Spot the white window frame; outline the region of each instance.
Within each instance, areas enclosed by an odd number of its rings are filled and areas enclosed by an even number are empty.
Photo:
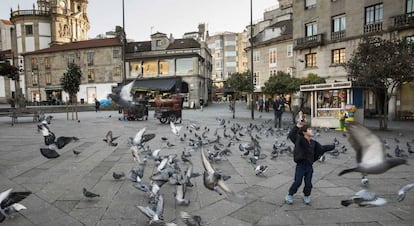
[[[269,48],[269,67],[277,67],[277,48]]]
[[[313,22],[305,24],[305,36],[308,37],[312,36],[317,35],[317,24],[316,22]]]
[[[260,62],[260,51],[253,51],[253,62]]]
[[[293,57],[293,45],[291,44],[289,45],[287,45],[287,57]]]

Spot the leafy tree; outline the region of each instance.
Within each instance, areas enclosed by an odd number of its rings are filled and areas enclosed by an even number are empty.
[[[316,74],[311,73],[306,77],[300,79],[293,77],[289,74],[282,71],[278,71],[276,75],[272,75],[262,88],[263,93],[274,94],[292,94],[298,92],[300,89],[300,85],[315,84],[321,83],[325,83],[325,79],[320,77]],[[295,119],[299,111],[303,109],[304,105],[307,101],[309,93],[305,93],[304,97],[300,101],[299,105],[295,108],[291,106],[292,102],[289,103],[289,109],[292,115],[292,120],[295,124]]]
[[[74,119],[73,114],[75,111],[76,113],[76,120],[78,120],[77,105],[77,94],[79,91],[79,87],[81,83],[82,72],[81,71],[79,66],[73,63],[72,63],[68,65],[67,71],[60,80],[61,82],[62,89],[69,94],[69,99],[71,103],[75,103],[75,108],[72,108],[72,120]],[[68,111],[67,114],[69,114]]]
[[[231,101],[231,109],[233,113],[233,118],[235,118],[235,101],[240,97],[243,92],[252,92],[253,88],[253,86],[251,82],[252,76],[251,78],[251,73],[248,71],[241,73],[234,73],[230,75],[226,83],[226,87],[234,91],[233,92],[233,93]]]
[[[367,37],[362,40],[357,49],[353,53],[351,58],[344,66],[348,73],[348,77],[359,84],[365,86],[373,92],[376,98],[376,104],[379,115],[379,129],[387,129],[388,125],[388,111],[389,101],[393,92],[404,82],[411,81],[413,77],[414,65],[414,43],[409,43],[405,40],[387,40],[376,37]]]
[[[20,91],[19,73],[19,69],[5,61],[4,60],[3,56],[0,56],[0,76],[3,76],[11,79],[15,81],[16,94],[17,98],[9,100],[14,103],[18,102],[17,103],[17,106],[20,107],[24,107],[25,105],[25,100],[23,96]]]

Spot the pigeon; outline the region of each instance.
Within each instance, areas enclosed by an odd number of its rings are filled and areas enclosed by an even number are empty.
[[[112,175],[115,180],[118,180],[124,177],[125,177],[125,173],[123,172],[119,173],[113,172],[113,174]]]
[[[412,184],[408,184],[402,187],[398,192],[398,201],[400,202],[404,200],[407,192],[413,188],[414,188],[414,183],[410,183]]]
[[[131,93],[132,88],[134,84],[135,80],[133,81],[132,81],[126,85],[122,86],[121,91],[117,93],[113,93],[108,95],[108,98],[112,99],[118,106],[122,107],[126,107],[132,104],[129,104],[133,101]]]
[[[119,144],[117,143],[112,142],[114,141],[120,136],[113,137],[112,131],[110,130],[109,130],[106,135],[104,139],[102,140],[105,141],[107,144],[108,142],[108,145],[112,146],[116,146]]]
[[[135,137],[132,138],[132,137],[129,138],[132,145],[134,145],[138,147],[142,147],[143,141],[143,136],[146,130],[146,127],[143,128],[136,133]]]
[[[176,126],[171,120],[170,124],[171,130],[173,133],[174,134],[177,136],[179,136],[180,131],[182,127],[183,126]]]
[[[202,226],[202,220],[200,216],[196,215],[192,215],[184,211],[181,211],[180,214],[180,216],[184,223],[188,226]]]
[[[215,170],[207,159],[205,155],[203,147],[202,146],[201,153],[202,163],[204,168],[203,179],[204,185],[207,189],[212,190],[216,192],[220,195],[222,195],[218,188],[221,188],[224,192],[232,194],[233,192],[224,182],[224,178],[225,176]]]
[[[361,207],[372,206],[379,206],[383,205],[387,203],[387,200],[378,196],[376,193],[368,191],[364,189],[359,191],[354,195],[354,196],[347,200],[343,200],[341,201],[341,205],[346,206],[348,206],[354,203]]]
[[[365,174],[381,174],[387,171],[392,168],[402,164],[407,164],[407,160],[398,158],[385,158],[385,153],[383,145],[380,139],[369,130],[360,124],[356,122],[351,122],[347,125],[347,129],[349,132],[349,141],[356,152],[356,157],[357,165],[356,167],[343,170],[339,173],[339,177],[340,176],[347,173],[354,172],[359,172]]]
[[[177,184],[176,187],[176,191],[174,195],[175,195],[176,204],[178,205],[187,206],[190,204],[190,200],[186,199],[185,198],[185,190],[186,185],[184,183],[182,184]]]
[[[83,195],[88,198],[90,198],[99,197],[100,195],[87,190],[86,188],[83,188]]]
[[[77,156],[82,152],[77,151],[74,149],[72,151],[75,156]]]
[[[57,150],[57,146],[55,145],[49,145],[49,147],[47,148],[40,148],[40,151],[43,156],[48,159],[58,158],[60,156],[58,152],[55,150]]]
[[[59,153],[57,153],[57,149],[61,149],[71,142],[73,141],[75,142],[79,140],[79,138],[75,137],[69,137],[61,136],[56,139],[56,137],[54,133],[50,131],[49,127],[45,124],[40,124],[42,125],[38,125],[38,127],[42,133],[42,134],[44,138],[45,145],[49,145],[48,146],[47,148],[40,148],[40,153],[46,158],[51,159],[60,157]]]
[[[361,184],[365,186],[367,186],[369,184],[369,180],[364,174],[361,179]]]
[[[12,215],[21,210],[25,209],[27,208],[22,205],[18,203],[23,200],[27,197],[32,193],[31,191],[19,192],[12,192],[12,189],[9,189],[5,191],[0,193],[0,223],[4,221],[5,220],[7,215]]]
[[[257,165],[259,166],[255,167],[255,170],[256,176],[266,176],[263,174],[267,171],[268,167],[267,165]]]

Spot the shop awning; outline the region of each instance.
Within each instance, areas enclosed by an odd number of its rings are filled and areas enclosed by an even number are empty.
[[[62,90],[62,86],[47,86],[44,88],[46,91],[51,90],[49,91],[54,90]]]
[[[177,82],[177,79],[151,79],[147,80],[137,80],[134,82],[133,89],[136,90],[141,90],[139,89],[146,90],[152,90],[167,91],[171,91],[175,86]]]

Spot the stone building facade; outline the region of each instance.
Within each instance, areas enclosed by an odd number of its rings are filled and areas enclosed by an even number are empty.
[[[68,94],[63,91],[61,86],[60,81],[67,69],[68,63],[74,63],[80,66],[82,77],[80,89],[77,95],[78,102],[89,103],[94,103],[94,97],[99,100],[106,99],[108,94],[112,92],[112,88],[122,81],[121,71],[122,65],[122,45],[119,38],[111,38],[107,39],[94,39],[85,41],[81,41],[58,45],[54,45],[51,47],[23,54],[26,71],[25,75],[27,100],[31,102],[36,102],[38,101],[57,104],[65,102],[68,98]]]
[[[136,89],[140,86],[144,86],[152,88],[158,88],[159,94],[164,93],[164,94],[179,93],[184,97],[184,107],[199,107],[199,99],[202,98],[206,104],[211,96],[211,54],[204,42],[200,42],[192,38],[180,39],[175,39],[160,32],[151,35],[151,41],[135,42],[129,42],[126,49],[127,77],[128,81],[136,80]]]

